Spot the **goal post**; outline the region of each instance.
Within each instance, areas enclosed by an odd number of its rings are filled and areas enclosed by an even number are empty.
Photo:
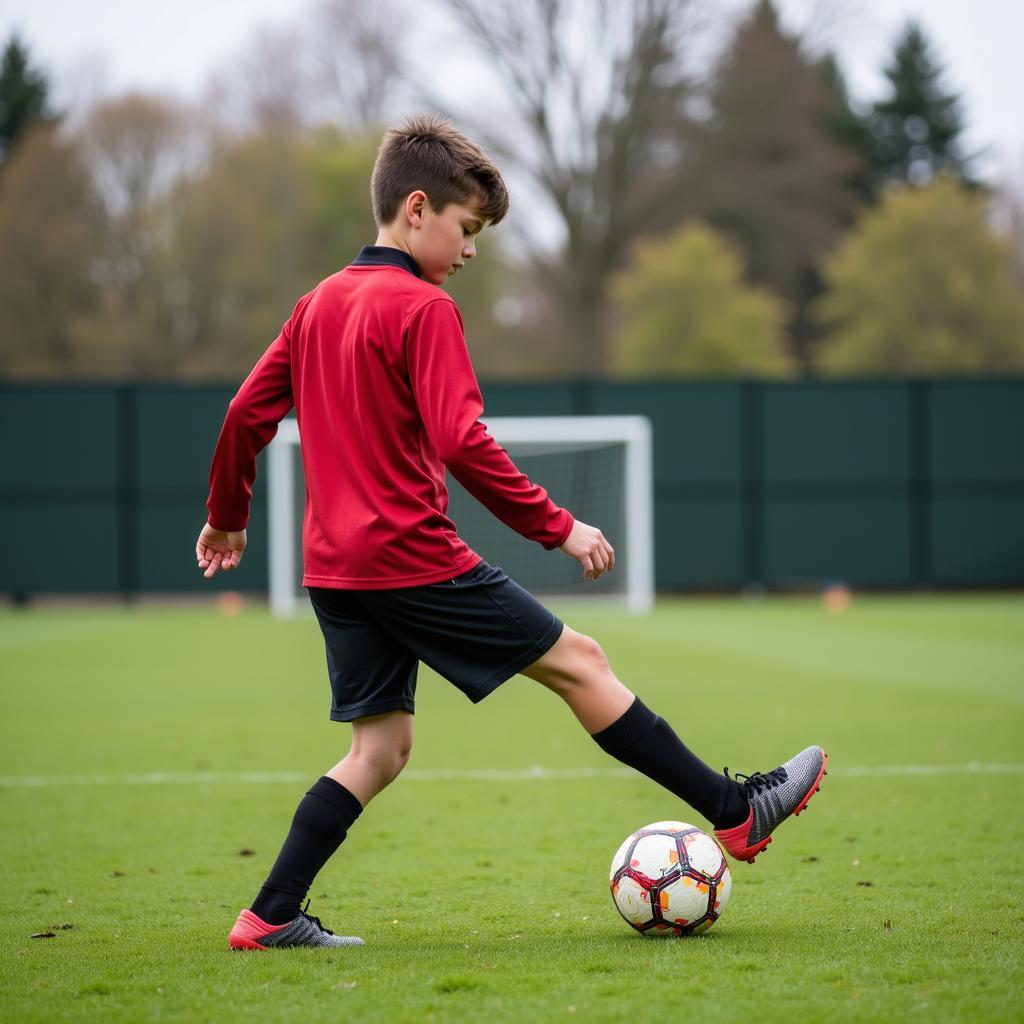
[[[304,502],[304,489],[299,443],[298,422],[293,418],[287,418],[280,423],[278,431],[268,447],[267,473],[268,477],[268,542],[269,602],[274,614],[280,617],[290,617],[297,613],[301,593],[302,563],[301,535],[302,525],[302,514],[297,504],[297,494],[301,486]]]
[[[505,526],[473,498],[449,475],[449,515],[462,538],[487,561],[500,567],[538,597],[618,604],[638,616],[652,609],[654,594],[653,487],[651,423],[643,416],[542,416],[534,417],[496,417],[485,420],[488,431],[531,480],[547,488],[553,500],[583,521],[600,528],[616,550],[616,570],[597,581],[584,581],[579,563],[557,552],[548,552]],[[269,566],[270,602],[275,615],[292,616],[303,606],[301,539],[304,492],[297,421],[286,418],[268,449]]]

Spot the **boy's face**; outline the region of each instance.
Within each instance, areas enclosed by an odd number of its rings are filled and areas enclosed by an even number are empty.
[[[409,234],[410,253],[416,260],[425,279],[431,283],[440,286],[470,259],[476,255],[475,236],[482,230],[484,223],[475,198],[471,198],[464,204],[450,203],[439,213],[434,211],[426,197],[419,208],[419,222]]]

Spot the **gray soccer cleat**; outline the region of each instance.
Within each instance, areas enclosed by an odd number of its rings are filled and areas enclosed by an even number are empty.
[[[243,949],[264,950],[271,948],[302,947],[328,947],[359,946],[364,944],[362,938],[336,935],[328,929],[324,928],[318,918],[301,911],[298,917],[282,925],[270,925],[249,910],[244,908],[240,914],[229,936],[229,948],[237,950]]]
[[[757,855],[772,841],[771,834],[780,823],[792,814],[798,815],[804,810],[813,794],[818,791],[828,763],[827,755],[820,746],[811,746],[771,772],[764,774],[757,772],[749,776],[737,774],[735,778],[743,781],[746,796],[750,805],[750,813],[745,822],[732,828],[715,830],[715,835],[719,842],[732,857],[752,863]]]

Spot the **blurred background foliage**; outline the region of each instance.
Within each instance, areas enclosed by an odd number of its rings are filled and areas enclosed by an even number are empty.
[[[825,329],[819,364],[827,374],[854,373],[869,365],[875,372],[899,374],[1010,372],[1024,370],[1024,300],[1009,271],[1013,253],[1007,240],[995,236],[989,228],[983,196],[962,189],[954,179],[941,176],[922,189],[890,190],[875,208],[866,210],[825,266],[827,287],[816,309]]]
[[[986,374],[1024,371],[1024,204],[1019,181],[984,185],[972,176],[960,104],[919,25],[907,24],[886,65],[887,94],[868,107],[852,103],[837,62],[822,43],[784,32],[771,0],[756,0],[735,22],[700,0],[520,0],[430,0],[492,76],[495,98],[451,110],[413,70],[398,0],[369,5],[353,0],[317,0],[292,27],[261,33],[212,80],[203,104],[138,93],[105,96],[73,116],[51,108],[51,84],[16,35],[5,41],[0,59],[0,374],[9,379],[234,379],[245,373],[278,331],[297,298],[375,239],[367,182],[382,128],[411,112],[437,108],[486,145],[509,175],[515,213],[507,228],[481,238],[481,258],[452,284],[479,373],[487,377]]]
[[[741,257],[719,232],[690,221],[666,238],[639,243],[629,268],[614,279],[613,292],[622,320],[613,334],[612,372],[626,376],[650,376],[652,366],[669,375],[750,373],[763,377],[787,376],[793,367],[785,346],[785,305],[769,289],[744,283]],[[686,324],[686,345],[678,344],[679,324]]]

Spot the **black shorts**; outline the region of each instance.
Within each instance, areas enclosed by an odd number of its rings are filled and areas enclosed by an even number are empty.
[[[472,701],[477,703],[509,678],[541,657],[561,635],[563,623],[500,569],[481,561],[476,567],[450,581],[405,588],[378,590],[309,588],[310,599],[325,638],[328,670],[332,689],[331,719],[343,722],[396,710],[413,712],[418,664],[421,660],[461,690]]]

